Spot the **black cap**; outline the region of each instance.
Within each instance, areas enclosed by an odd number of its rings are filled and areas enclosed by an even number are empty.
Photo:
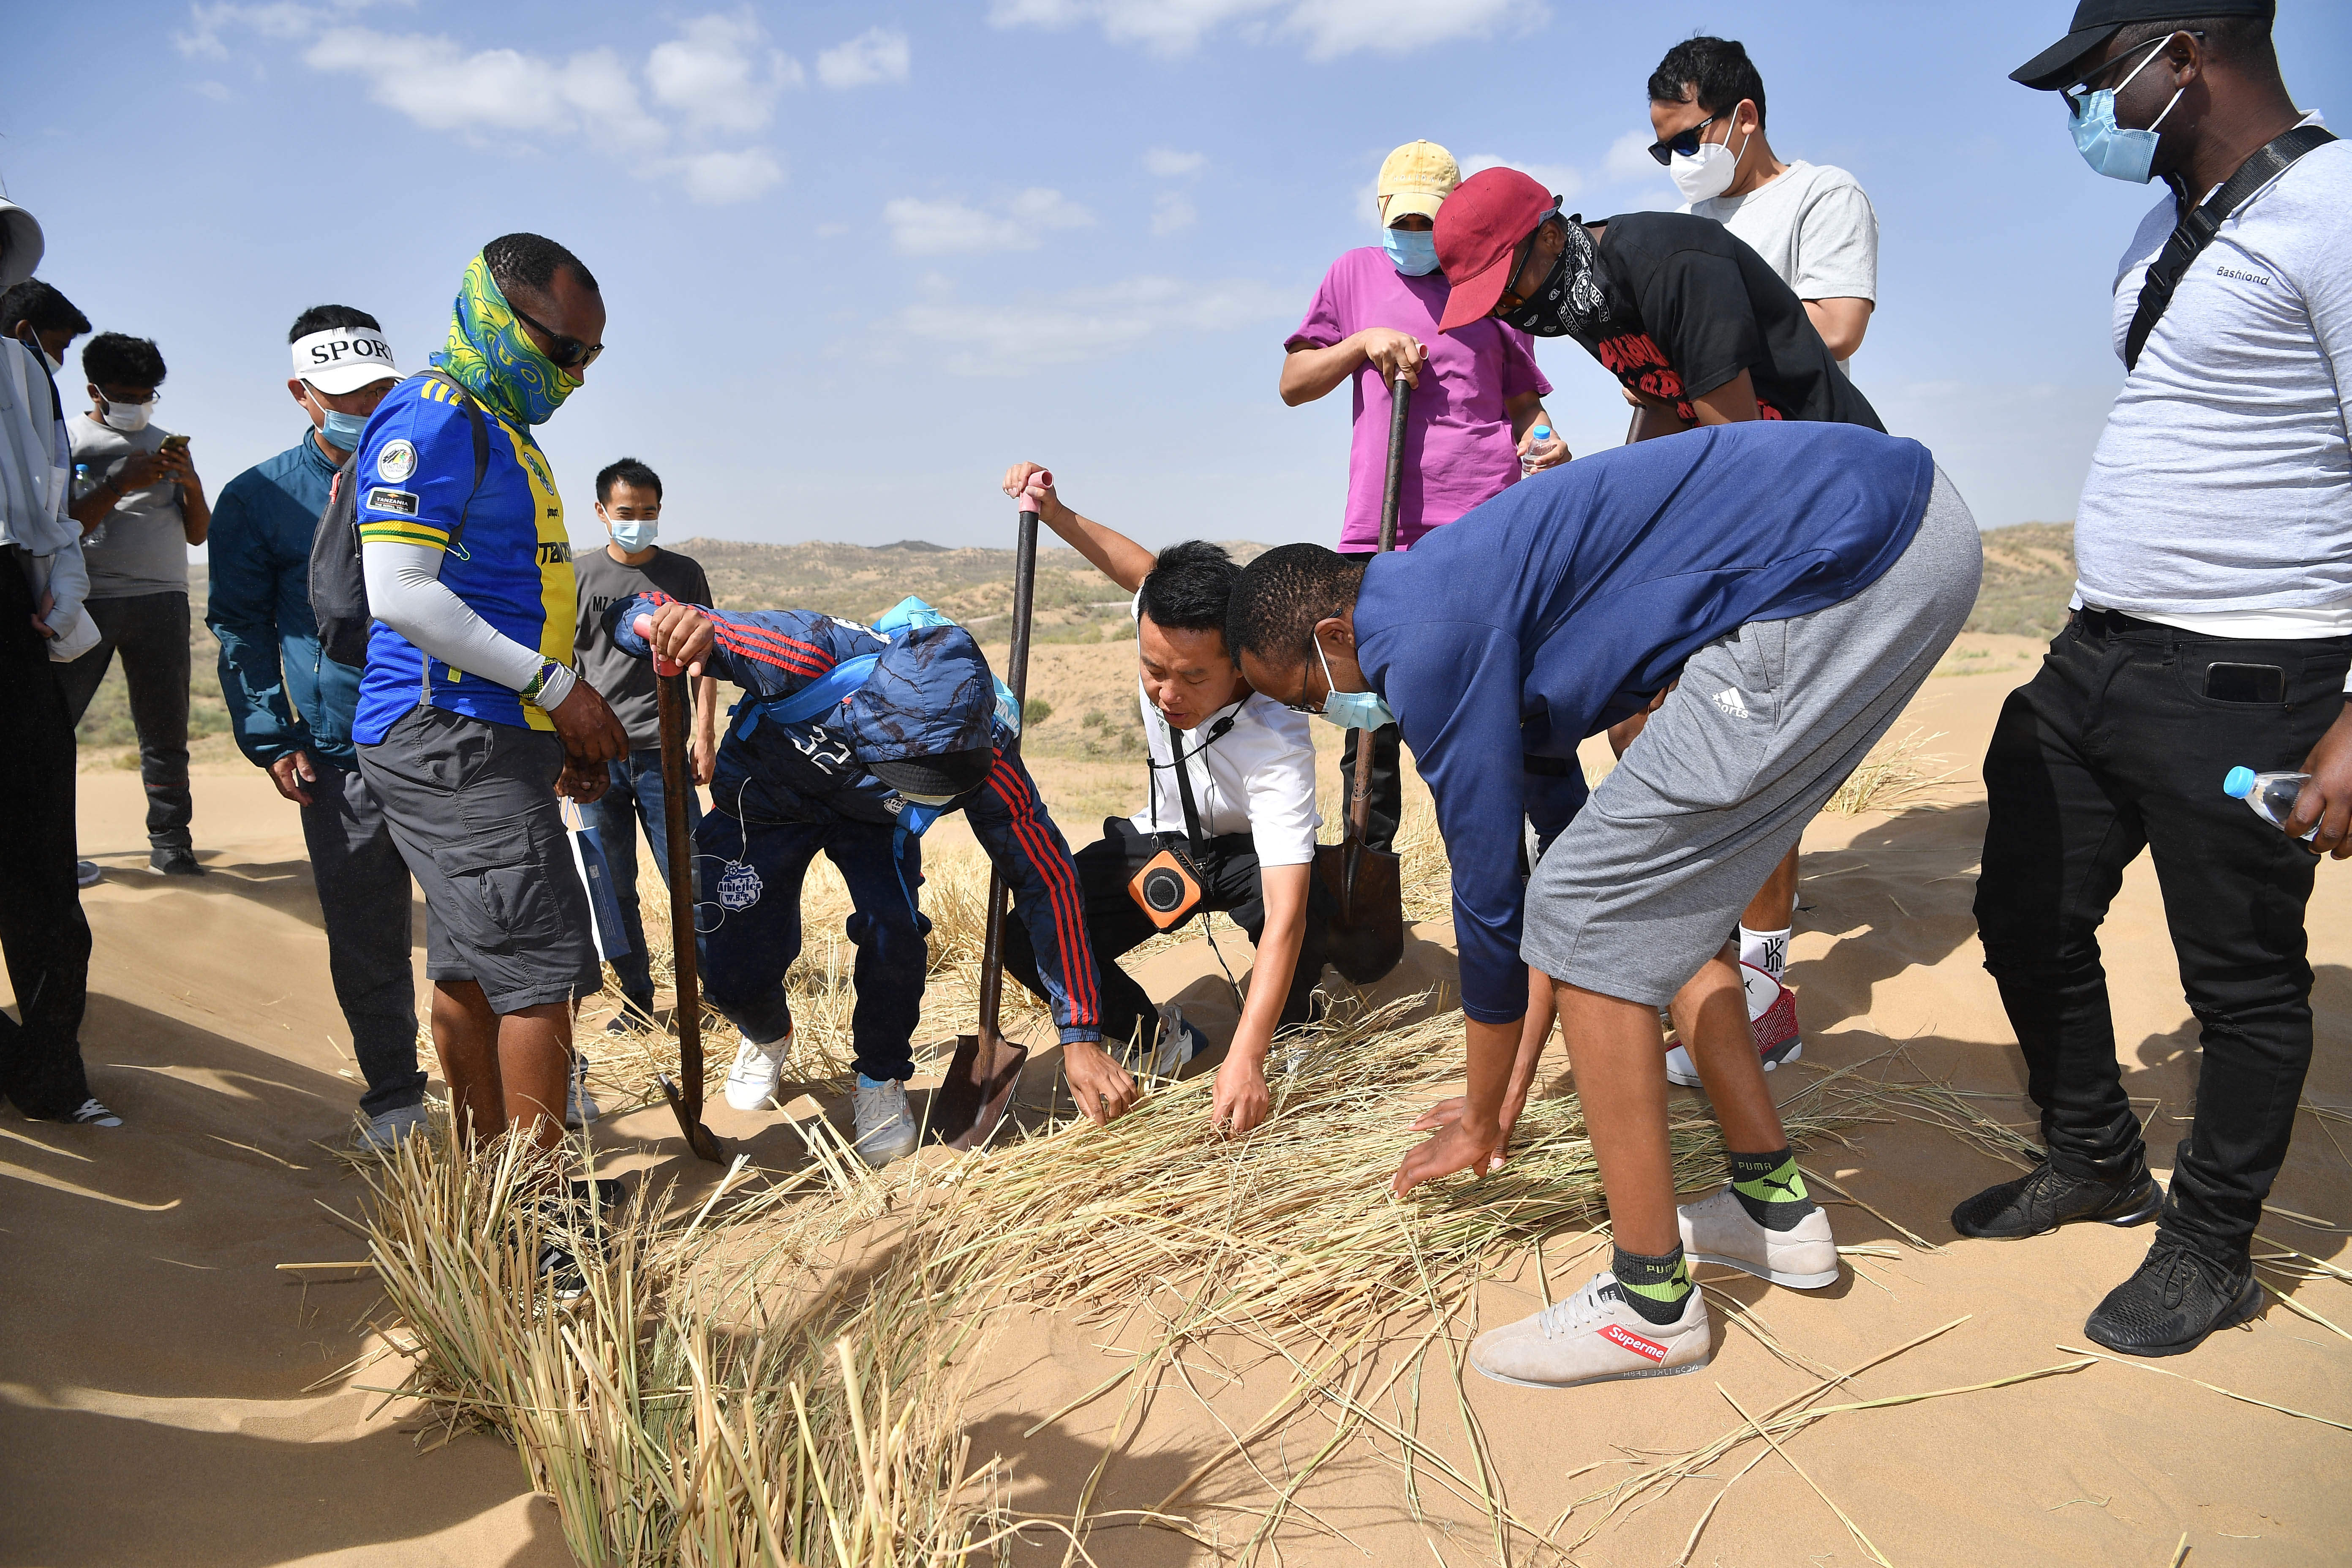
[[[2275,15],[2275,0],[2084,0],[2076,6],[2069,34],[2011,73],[2011,79],[2035,90],[2055,90],[2078,79],[2073,68],[2121,27],[2135,23],[2178,21],[2224,16],[2246,16],[2272,20]]]
[[[994,752],[990,747],[870,763],[866,765],[875,776],[899,793],[937,797],[954,797],[975,788],[986,779],[993,764]]]

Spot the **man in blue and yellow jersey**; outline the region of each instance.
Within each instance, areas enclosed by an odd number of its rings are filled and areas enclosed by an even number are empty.
[[[572,673],[575,591],[570,548],[549,464],[530,435],[577,386],[600,349],[605,310],[593,276],[565,247],[532,234],[493,239],[465,269],[447,342],[429,373],[400,383],[369,418],[352,473],[373,626],[352,731],[360,766],[427,902],[433,1036],[455,1106],[478,1139],[517,1125],[551,1146],[562,1135],[575,998],[598,988],[600,972],[583,889],[572,867],[555,794],[592,801],[607,784],[606,763],[625,753],[626,735],[601,696]]]

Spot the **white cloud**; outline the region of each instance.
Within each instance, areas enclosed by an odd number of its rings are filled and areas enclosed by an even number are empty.
[[[1191,226],[1197,220],[1197,211],[1191,202],[1172,192],[1161,192],[1155,199],[1150,227],[1153,236],[1163,237]]]
[[[1143,163],[1149,173],[1160,178],[1172,179],[1189,176],[1198,172],[1206,163],[1205,154],[1196,152],[1187,153],[1166,148],[1155,147],[1144,153]]]
[[[1491,167],[1508,166],[1525,174],[1545,186],[1548,191],[1570,203],[1585,186],[1581,173],[1570,165],[1536,163],[1482,154],[1462,160],[1459,166],[1464,179]]]
[[[560,58],[505,47],[469,48],[447,36],[383,31],[353,24],[349,17],[374,0],[326,0],[310,5],[275,0],[265,4],[195,5],[191,30],[173,38],[190,58],[228,58],[227,35],[239,28],[267,40],[301,43],[303,62],[322,73],[357,78],[368,98],[424,127],[493,148],[541,147],[574,139],[613,155],[636,178],[673,180],[698,203],[749,201],[784,180],[782,158],[763,146],[712,146],[716,136],[752,132],[768,123],[778,93],[803,81],[801,68],[788,55],[764,47],[764,36],[750,10],[692,18],[645,57],[641,75],[612,47],[593,48]],[[193,89],[215,98],[227,89],[199,82]]]
[[[781,161],[766,148],[755,147],[734,152],[705,152],[669,161],[667,168],[679,177],[692,201],[706,205],[726,205],[751,200],[785,179]]]
[[[1489,37],[1507,20],[1522,31],[1549,20],[1549,8],[1528,0],[993,0],[988,19],[998,27],[1034,26],[1057,29],[1094,22],[1113,44],[1137,44],[1166,56],[1190,53],[1210,35],[1229,25],[1244,42],[1264,43],[1276,37],[1304,39],[1309,58],[1324,59],[1363,49],[1399,55],[1455,39]]]
[[[907,81],[909,73],[910,47],[907,35],[899,29],[878,26],[819,54],[816,68],[819,80],[827,88],[841,89]]]
[[[1664,172],[1647,151],[1656,139],[1647,131],[1630,131],[1620,136],[1612,145],[1603,164],[1607,178],[1619,181],[1646,180],[1664,177]]]
[[[748,8],[732,16],[711,14],[686,23],[679,37],[658,45],[648,55],[645,72],[655,100],[682,114],[689,127],[741,133],[759,130],[768,122],[780,89],[799,85],[804,78],[798,63],[783,53],[763,47],[764,34]]]
[[[1039,248],[1043,230],[1087,227],[1096,221],[1090,212],[1051,188],[1029,187],[992,211],[976,207],[959,198],[938,199],[898,198],[885,204],[884,214],[896,249],[906,255],[973,254]]]
[[[1008,376],[1114,356],[1154,340],[1230,331],[1287,316],[1297,309],[1294,294],[1252,280],[1205,282],[1162,277],[1139,277],[1107,286],[1077,289],[1041,300],[984,305],[938,300],[908,305],[895,318],[899,332],[945,351],[941,363],[953,374],[970,376]]]
[[[226,102],[231,100],[234,96],[232,89],[219,80],[205,79],[190,84],[190,90],[216,102]]]

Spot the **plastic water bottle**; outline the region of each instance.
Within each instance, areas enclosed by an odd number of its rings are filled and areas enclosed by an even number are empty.
[[[1538,424],[1529,433],[1532,443],[1539,443],[1550,439],[1553,433],[1548,425]],[[1521,458],[1523,477],[1535,471],[1535,460],[1531,453]]]
[[[2303,784],[2311,776],[2307,773],[2290,772],[2258,773],[2242,765],[2230,770],[2221,786],[2226,795],[2242,800],[2263,819],[2284,828],[2294,807]],[[2317,825],[2300,837],[2307,841],[2316,837]]]

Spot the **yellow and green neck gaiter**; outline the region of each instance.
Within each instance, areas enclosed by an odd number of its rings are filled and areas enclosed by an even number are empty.
[[[582,382],[555,365],[532,343],[478,252],[470,261],[459,284],[446,347],[431,356],[431,363],[508,420],[535,426],[545,423]]]

